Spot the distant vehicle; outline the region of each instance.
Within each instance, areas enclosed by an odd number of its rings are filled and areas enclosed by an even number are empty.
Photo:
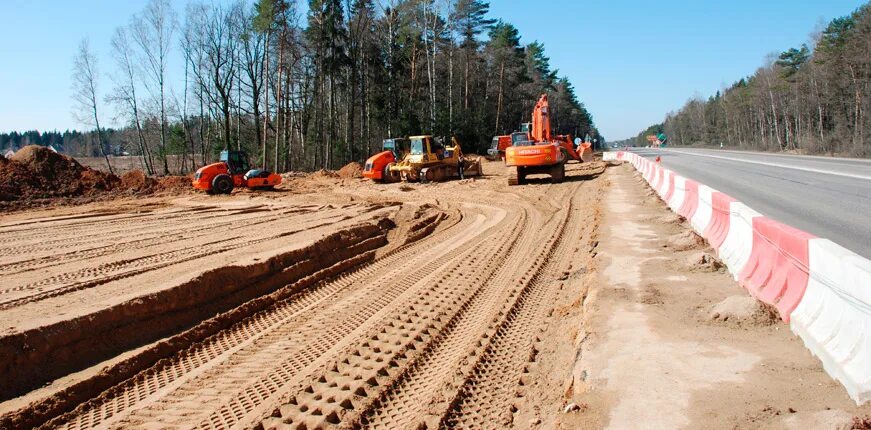
[[[439,182],[455,176],[463,179],[467,176],[478,176],[482,175],[480,159],[476,157],[467,157],[463,155],[460,144],[455,138],[451,138],[451,146],[446,146],[441,140],[429,135],[411,136],[407,141],[403,139],[403,143],[408,142],[409,146],[408,152],[403,154],[402,158],[397,158],[395,154],[389,150],[371,156],[366,162],[364,169],[363,176],[383,183],[397,182],[401,180],[412,182]]]
[[[272,189],[281,182],[281,176],[264,170],[256,169],[251,169],[247,153],[243,151],[226,151],[221,151],[219,161],[200,168],[196,171],[192,184],[194,188],[202,190],[210,194],[230,194],[235,187],[245,187],[253,189]]]
[[[488,158],[495,159],[504,160],[505,156],[505,149],[512,144],[512,140],[511,135],[503,135],[501,136],[494,136],[491,142],[491,147],[487,150]]]

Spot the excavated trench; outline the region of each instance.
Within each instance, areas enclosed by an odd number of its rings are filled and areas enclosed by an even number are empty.
[[[0,372],[5,376],[0,382],[0,400],[5,401],[29,392],[66,375],[91,367],[136,348],[136,353],[121,360],[115,360],[92,375],[0,418],[0,428],[27,428],[41,425],[87,401],[102,392],[186,348],[316,286],[375,260],[377,256],[389,254],[432,233],[449,215],[433,207],[424,207],[397,223],[384,214],[329,235],[307,246],[260,261],[217,268],[203,273],[192,280],[168,289],[139,297],[91,314],[0,338]]]

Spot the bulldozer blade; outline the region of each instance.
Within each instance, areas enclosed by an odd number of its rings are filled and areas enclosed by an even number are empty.
[[[479,157],[472,159],[468,159],[464,160],[464,176],[482,176],[482,165]]]

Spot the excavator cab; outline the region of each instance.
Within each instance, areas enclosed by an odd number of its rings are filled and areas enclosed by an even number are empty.
[[[511,134],[511,146],[528,146],[535,144],[530,140],[528,132],[522,131],[520,132],[515,132]]]

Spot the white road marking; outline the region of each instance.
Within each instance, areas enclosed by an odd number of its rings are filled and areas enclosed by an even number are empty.
[[[748,160],[739,158],[735,158],[716,155],[694,153],[671,149],[667,151],[686,155],[719,159],[734,161],[767,166],[804,171],[808,172],[826,174],[865,180],[871,181],[871,176],[860,175],[835,171],[795,166],[784,164],[758,161]]]

